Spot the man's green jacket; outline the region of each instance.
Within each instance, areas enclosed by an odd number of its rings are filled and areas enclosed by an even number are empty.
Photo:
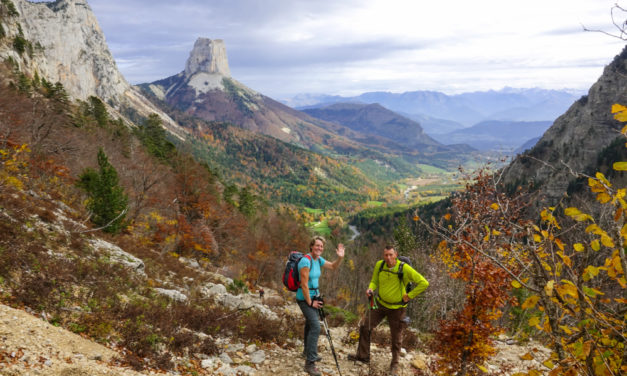
[[[409,298],[413,299],[425,290],[429,285],[428,281],[419,273],[406,263],[403,267],[403,282],[402,284],[398,275],[398,271],[401,261],[397,259],[396,264],[391,268],[388,267],[384,260],[379,260],[375,266],[373,276],[368,287],[373,290],[379,289],[378,293],[379,297],[378,302],[389,309],[398,309],[403,307],[407,304],[402,302],[402,298],[405,293],[405,287],[409,282],[413,282],[417,285],[408,293]],[[383,268],[380,272],[382,262],[384,263]]]

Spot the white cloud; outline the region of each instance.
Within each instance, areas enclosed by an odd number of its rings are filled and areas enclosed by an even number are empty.
[[[197,37],[225,39],[232,75],[254,89],[275,98],[282,98],[298,93],[354,94],[374,90],[394,91],[429,90],[456,92],[501,88],[505,86],[586,89],[598,78],[604,66],[621,50],[625,42],[597,33],[582,32],[582,25],[611,31],[610,10],[616,0],[530,0],[515,3],[501,0],[450,0],[446,2],[421,0],[210,0],[183,0],[176,2],[161,0],[89,0],[100,23],[120,68],[130,82],[136,83],[161,79],[181,71]]]

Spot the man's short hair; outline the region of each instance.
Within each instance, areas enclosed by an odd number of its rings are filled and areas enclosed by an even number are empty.
[[[392,250],[397,251],[395,250],[393,245],[387,245],[384,247],[384,251],[388,250]]]

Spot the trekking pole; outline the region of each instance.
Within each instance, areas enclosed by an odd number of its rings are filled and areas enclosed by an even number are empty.
[[[326,316],[322,307],[321,307],[317,310],[319,310],[319,314],[322,321],[324,325],[326,335],[330,344],[331,350],[334,357],[338,372],[340,376],[342,375],[336,353],[334,348],[329,329],[326,318]]]
[[[371,323],[371,311],[376,308],[374,300],[374,294],[370,293],[368,295],[369,299],[369,303],[370,305],[368,311],[368,329],[369,347],[370,347],[372,340],[371,336],[372,332]],[[371,365],[370,361],[369,363],[368,361],[368,375],[372,374]]]

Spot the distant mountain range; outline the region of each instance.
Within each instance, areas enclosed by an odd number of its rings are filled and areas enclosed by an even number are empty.
[[[476,149],[511,153],[528,141],[541,136],[554,120],[580,97],[577,92],[566,90],[523,89],[507,88],[497,91],[474,92],[450,96],[440,92],[430,91],[417,91],[398,94],[385,92],[371,92],[352,97],[321,95],[299,95],[286,102],[313,116],[343,124],[355,129],[364,127],[371,122],[362,113],[350,120],[346,116],[332,118],[328,118],[328,111],[340,102],[345,110],[351,104],[376,104],[394,112],[406,120],[410,119],[419,124],[426,134],[435,140],[445,145],[451,145],[464,143]],[[349,125],[343,122],[350,121],[354,125]],[[363,124],[357,125],[357,120]],[[414,137],[410,134],[404,137]]]
[[[447,144],[466,144],[478,150],[487,150],[498,151],[510,154],[514,152],[532,139],[538,140],[541,135],[551,126],[552,121],[523,122],[517,121],[484,121],[470,127],[456,130],[448,133],[433,135],[433,138],[440,142]]]
[[[464,162],[464,152],[473,152],[471,148],[450,147],[439,143],[425,133],[418,123],[377,105],[368,106],[352,104],[324,110],[337,116],[344,110],[345,116],[338,120],[332,116],[316,116],[287,106],[249,88],[231,77],[224,41],[198,38],[183,71],[173,76],[150,83],[138,85],[142,93],[173,117],[176,111],[178,120],[183,115],[211,122],[224,122],[329,156],[359,156],[378,161],[381,166],[391,166],[391,160],[400,157],[411,166],[420,163],[430,164],[443,168],[454,168]]]
[[[367,92],[358,96],[346,97],[325,95],[303,94],[284,101],[288,105],[298,109],[307,109],[340,102],[377,103],[393,111],[409,116],[415,115],[428,120],[420,122],[428,134],[446,133],[450,128],[445,131],[439,131],[437,127],[427,125],[428,121],[434,125],[443,121],[451,121],[466,127],[488,120],[527,121],[552,121],[562,114],[571,104],[585,93],[571,90],[548,90],[535,88],[527,89],[506,88],[496,91],[473,92],[454,95],[449,95],[435,91],[416,91],[400,93],[382,92]],[[418,121],[422,119],[413,119]]]

